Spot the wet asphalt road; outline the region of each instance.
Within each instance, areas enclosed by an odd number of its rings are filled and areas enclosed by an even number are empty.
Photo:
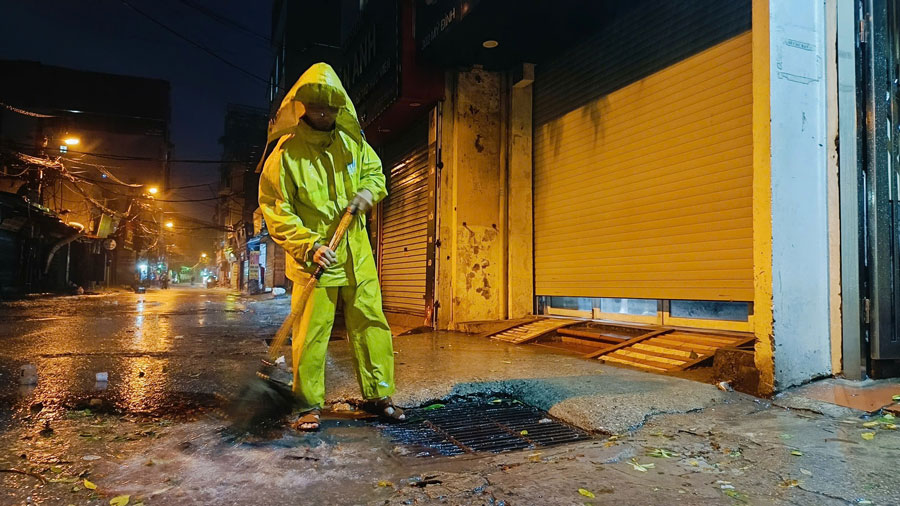
[[[117,292],[99,295],[38,298],[0,303],[0,412],[4,418],[38,403],[48,410],[61,407],[74,407],[99,397],[106,408],[122,413],[176,416],[187,409],[217,405],[219,395],[229,395],[252,371],[265,349],[265,339],[274,333],[289,308],[288,298],[277,300],[242,298],[223,289],[178,286],[167,290],[151,290],[144,294]],[[32,363],[38,370],[37,386],[22,386],[19,379],[20,367]],[[97,382],[96,374],[108,373],[108,382]]]
[[[224,290],[178,287],[140,295],[126,292],[89,296],[37,298],[0,304],[0,505],[73,504],[106,505],[127,495],[129,505],[235,504],[461,504],[484,505],[681,504],[696,505],[723,504],[799,505],[900,504],[894,463],[900,455],[900,431],[876,417],[838,417],[782,409],[764,401],[732,393],[724,402],[685,412],[653,412],[635,429],[567,445],[504,453],[418,458],[418,448],[392,441],[371,421],[354,420],[350,414],[327,413],[320,433],[302,434],[282,428],[262,438],[237,440],[227,434],[215,409],[245,381],[288,310],[289,301],[235,296]],[[453,337],[415,336],[399,340],[400,371],[413,376],[447,376],[440,381],[473,381],[464,374],[477,362],[457,348],[466,344],[485,356],[489,367],[502,368],[505,347]],[[430,366],[428,375],[416,359],[445,348],[442,360],[461,363],[459,370]],[[39,375],[37,386],[21,386],[17,377],[22,364],[34,364]],[[531,350],[517,350],[509,367],[536,367]],[[574,392],[584,375],[557,380]],[[655,378],[624,375],[632,388]],[[624,379],[608,371],[600,376],[614,385]],[[108,383],[97,383],[97,372],[108,372]],[[579,357],[571,357],[571,367],[584,365]],[[536,354],[541,361],[565,360]]]

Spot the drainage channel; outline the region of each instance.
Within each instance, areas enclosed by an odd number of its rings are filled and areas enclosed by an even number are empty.
[[[477,397],[462,399],[444,404],[436,404],[407,410],[408,419],[406,423],[386,426],[384,432],[395,442],[427,448],[449,456],[467,453],[488,452],[495,453],[552,446],[590,439],[588,433],[552,418],[545,412],[514,399]],[[431,455],[431,452],[420,452],[422,456]]]

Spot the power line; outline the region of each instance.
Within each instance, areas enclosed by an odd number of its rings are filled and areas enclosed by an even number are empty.
[[[187,6],[224,25],[238,30],[265,42],[267,45],[271,45],[271,38],[256,32],[238,22],[233,20],[228,17],[214,11],[189,0],[177,0],[182,4]]]
[[[252,78],[261,82],[267,86],[271,85],[268,79],[260,76],[235,64],[203,45],[183,35],[179,32],[165,24],[146,12],[136,7],[126,0],[121,0],[122,3],[150,21],[164,29],[180,39],[199,49],[223,63],[236,70]]]

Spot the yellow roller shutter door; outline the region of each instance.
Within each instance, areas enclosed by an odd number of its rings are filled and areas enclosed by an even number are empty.
[[[429,213],[434,204],[429,194],[428,146],[423,146],[390,168],[389,194],[383,205],[381,264],[380,273],[384,308],[389,311],[422,316],[426,309]]]
[[[534,194],[535,270],[536,295],[631,298],[752,301],[752,214],[751,37],[748,31],[557,118],[535,126],[534,146],[535,168]]]

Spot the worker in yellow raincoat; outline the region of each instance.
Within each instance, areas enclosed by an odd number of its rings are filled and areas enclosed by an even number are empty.
[[[387,420],[405,420],[402,410],[393,405],[390,396],[394,391],[394,364],[391,332],[382,309],[381,293],[372,251],[368,238],[365,213],[387,194],[381,161],[363,136],[354,106],[333,69],[325,63],[316,63],[308,69],[286,95],[269,129],[269,142],[277,142],[273,152],[266,158],[259,183],[259,202],[270,236],[286,250],[288,276],[298,286],[304,285],[319,264],[326,268],[306,308],[292,308],[306,313],[295,320],[293,348],[293,389],[305,411],[293,425],[299,430],[316,430],[325,397],[324,377],[327,347],[333,323],[336,304],[340,296],[359,384],[368,409]],[[353,204],[360,210],[335,252],[326,246],[344,209]],[[297,339],[307,324],[305,340]],[[300,290],[295,290],[294,306]]]

